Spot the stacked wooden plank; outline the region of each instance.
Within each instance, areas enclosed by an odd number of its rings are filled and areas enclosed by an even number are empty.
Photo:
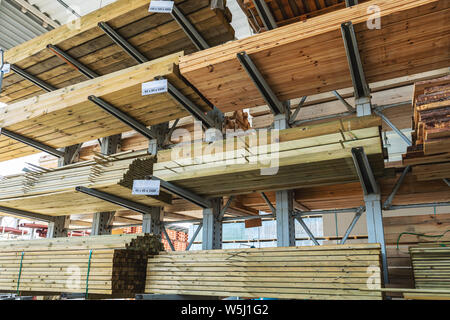
[[[403,164],[408,165],[413,165],[412,173],[420,181],[425,181],[450,177],[450,76],[446,76],[441,78],[416,83],[414,93],[414,110],[413,127],[414,131],[412,135],[413,141],[413,145],[407,149],[407,153],[403,155]]]
[[[130,127],[108,113],[88,99],[91,95],[97,96],[145,125],[152,125],[187,116],[190,114],[174,100],[167,92],[163,92],[149,95],[142,95],[142,83],[153,81],[155,77],[163,76],[188,98],[205,111],[210,109],[207,103],[190,87],[180,78],[177,67],[181,53],[177,53],[139,65],[62,89],[8,105],[0,110],[0,127],[53,147],[58,148],[130,131]],[[0,135],[0,162],[17,157],[21,157],[38,151],[12,139]]]
[[[384,217],[383,220],[385,239],[387,247],[387,253],[389,277],[390,281],[389,288],[414,288],[414,281],[413,270],[409,248],[414,247],[423,242],[432,243],[436,241],[437,237],[449,229],[450,223],[450,214],[439,214],[435,215],[404,216],[392,217]],[[446,240],[450,239],[450,233],[448,233],[439,240]],[[423,234],[436,237],[429,237],[419,236]]]
[[[87,79],[71,65],[62,60],[51,50],[46,46],[55,45],[99,75],[103,75],[136,65],[136,61],[111,40],[97,24],[104,21],[148,59],[154,59],[183,50],[189,54],[198,50],[170,14],[148,12],[150,0],[119,0],[68,24],[60,27],[9,50],[5,54],[5,60],[9,63],[14,64],[32,75],[54,87],[61,88],[81,82]],[[210,0],[175,0],[176,5],[199,32],[211,47],[234,39],[234,31],[230,24],[231,14],[227,9],[223,11],[210,8]],[[12,72],[7,74],[3,84],[3,90],[0,101],[9,103],[46,92],[16,74]]]
[[[310,0],[303,0],[285,1],[265,0],[267,5],[278,27],[304,20],[327,13],[344,8],[346,7],[345,0],[324,0],[320,1]],[[259,33],[261,31],[267,31],[263,22],[254,4],[254,0],[237,0],[246,15],[250,25],[255,33]],[[360,1],[358,2],[363,2],[368,0]]]
[[[133,180],[142,180],[152,173],[154,158],[150,156],[141,156],[137,157],[135,153],[127,153],[104,157],[50,170],[37,170],[33,172],[7,177],[0,182],[0,206],[12,208],[43,214],[55,216],[100,212],[115,211],[123,207],[76,191],[76,187],[81,186],[93,189],[149,206],[155,205],[160,206],[171,203],[171,195],[163,192],[158,196],[132,195],[132,188]]]
[[[214,104],[223,111],[228,111],[264,105],[265,102],[237,58],[237,54],[244,51],[249,55],[280,101],[351,87],[352,83],[341,31],[341,24],[350,21],[354,24],[366,79],[370,83],[422,72],[448,66],[450,61],[448,50],[450,35],[450,27],[447,22],[449,14],[449,2],[444,0],[400,0],[398,1],[369,1],[350,8],[339,10],[301,22],[295,23],[247,38],[229,43],[184,57],[180,65],[182,74]],[[373,18],[368,8],[373,5],[380,7],[381,29],[369,29],[366,22]]]
[[[382,147],[379,127],[381,123],[379,117],[365,117],[334,121],[327,123],[278,131],[265,131],[251,132],[247,135],[229,138],[209,144],[194,143],[187,144],[158,153],[158,160],[154,167],[154,175],[200,194],[209,196],[238,194],[330,184],[339,181],[358,181],[358,179],[351,154],[351,149],[355,147],[363,147],[366,154],[376,175],[382,174],[384,167]]]
[[[24,241],[0,241],[0,291],[5,292],[11,292],[23,294],[30,294],[36,292],[47,293],[86,293],[91,296],[102,295],[117,297],[134,297],[135,293],[143,293],[146,273],[147,256],[156,254],[163,249],[159,237],[147,234],[137,234],[133,235],[123,235],[65,238]]]
[[[382,287],[380,264],[380,246],[376,244],[300,247],[219,250],[184,252],[163,252],[156,256],[149,258],[145,293],[178,294],[213,296],[235,296],[256,298],[260,297],[290,299],[382,299],[381,292],[358,291],[371,285],[373,289]]]
[[[448,243],[440,245],[412,247],[410,251],[414,273],[415,283],[417,289],[436,289],[449,290],[450,286],[450,248]],[[450,295],[434,295],[441,298],[445,297],[450,300]]]

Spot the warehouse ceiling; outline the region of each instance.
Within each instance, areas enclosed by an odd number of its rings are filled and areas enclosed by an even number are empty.
[[[68,23],[79,17],[89,13],[116,1],[117,0],[9,0],[0,0],[0,48],[7,50],[61,25]],[[238,39],[249,36],[251,31],[245,15],[240,8],[235,0],[228,0],[227,4],[233,15],[233,20],[232,24],[236,31],[236,36]]]

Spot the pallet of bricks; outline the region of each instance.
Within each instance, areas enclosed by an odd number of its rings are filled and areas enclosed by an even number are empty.
[[[148,234],[135,234],[133,235],[119,235],[67,238],[24,241],[8,241],[0,242],[0,292],[8,292],[23,295],[58,295],[62,293],[79,293],[86,294],[87,298],[105,297],[112,298],[133,298],[135,294],[143,292],[145,283],[147,256],[156,254],[163,249],[159,237]]]
[[[188,243],[188,234],[182,231],[175,230],[167,228],[166,230],[169,237],[174,247],[175,251],[185,251],[187,247]],[[171,251],[171,248],[164,234],[163,233],[162,242],[166,251]]]
[[[188,243],[188,234],[185,232],[169,229],[167,229],[167,232],[172,243],[175,249],[175,251],[185,251],[187,247]],[[142,231],[142,227],[128,227],[122,229],[124,234],[130,234],[141,233]],[[162,236],[162,243],[166,251],[171,251],[171,247],[166,239],[164,233]]]
[[[414,275],[415,285],[416,289],[425,289],[431,291],[428,293],[413,293],[405,294],[405,298],[444,300],[450,300],[450,242],[440,242],[438,243],[422,243],[415,247],[411,247],[410,251]],[[434,290],[441,293],[432,293]],[[449,293],[442,293],[442,291],[445,291]]]
[[[403,165],[413,165],[412,173],[420,181],[425,181],[429,180],[450,178],[450,75],[440,78],[416,83],[414,93],[414,110],[412,139],[413,145],[407,148],[407,152],[403,157]]]

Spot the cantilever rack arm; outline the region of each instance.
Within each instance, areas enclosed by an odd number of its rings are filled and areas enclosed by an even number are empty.
[[[16,133],[3,128],[0,128],[0,135],[3,135],[9,138],[25,144],[36,149],[50,154],[56,157],[64,157],[64,152],[44,144]]]

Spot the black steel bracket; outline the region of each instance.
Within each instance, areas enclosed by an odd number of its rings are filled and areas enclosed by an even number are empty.
[[[65,52],[56,46],[49,44],[48,43],[47,48],[51,51],[62,60],[62,61],[78,70],[79,72],[88,78],[91,79],[99,77],[99,75],[93,71]]]
[[[0,206],[0,212],[1,212],[12,215],[22,217],[28,219],[46,222],[54,222],[56,217],[44,215],[36,213],[26,211],[18,209]]]
[[[201,35],[192,24],[177,7],[175,4],[171,13],[172,16],[199,51],[200,50],[204,50],[210,48],[208,44]]]
[[[159,180],[160,182],[160,187],[194,204],[199,206],[204,209],[213,207],[212,206],[212,202],[207,199],[181,187],[175,185],[171,183],[161,179],[154,176],[150,176],[152,180]]]
[[[358,147],[356,148],[352,148],[351,152],[354,164],[360,181],[365,195],[375,194],[379,194],[379,189],[378,185],[376,181],[372,170],[366,154],[363,147]]]
[[[17,141],[22,143],[39,150],[50,154],[56,157],[64,157],[64,152],[58,150],[54,148],[21,135],[8,130],[3,128],[0,128],[0,134]]]
[[[20,76],[27,80],[31,82],[40,88],[48,92],[54,91],[57,89],[56,88],[32,75],[13,64],[9,65],[13,71]]]
[[[277,28],[277,25],[275,20],[265,0],[253,0],[253,2],[255,6],[259,16],[267,30],[271,30]]]
[[[269,107],[274,115],[276,115],[284,113],[284,107],[283,105],[276,96],[256,66],[246,52],[241,52],[237,54],[238,60],[249,76],[254,83],[258,90]]]
[[[121,35],[105,22],[101,22],[97,24],[105,33],[107,35],[120,47],[130,56],[137,62],[140,63],[144,63],[150,61],[124,38]]]
[[[93,95],[92,95],[87,98],[95,104],[100,107],[111,115],[127,125],[131,128],[144,136],[148,139],[156,139],[157,137],[152,131],[143,124],[138,121],[102,99]]]
[[[114,204],[134,211],[142,214],[146,214],[150,212],[150,208],[148,206],[126,199],[104,192],[97,190],[80,186],[76,187],[76,191],[81,192],[90,196],[109,202]]]

